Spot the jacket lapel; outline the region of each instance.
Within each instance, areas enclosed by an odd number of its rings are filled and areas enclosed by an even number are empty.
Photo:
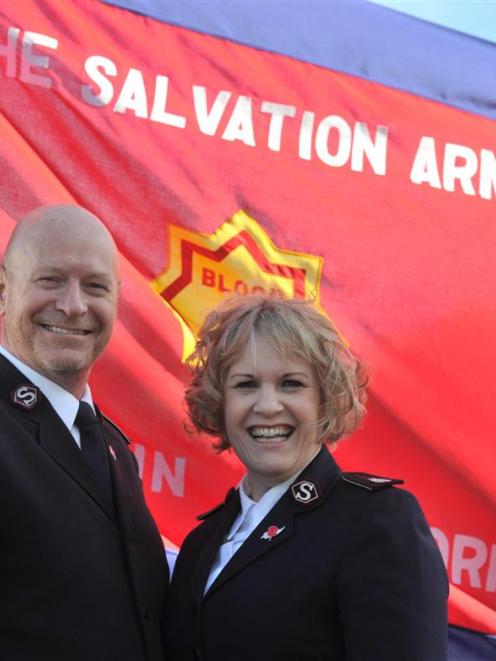
[[[107,452],[107,456],[112,482],[117,514],[123,533],[126,533],[130,529],[132,522],[132,514],[134,510],[132,502],[133,485],[136,483],[136,474],[130,475],[130,471],[134,471],[134,467],[132,463],[129,459],[129,451],[122,442],[113,442],[112,434],[103,423],[102,415],[97,407],[97,413],[102,423],[103,434]]]
[[[263,555],[273,550],[285,542],[293,533],[293,507],[287,492],[282,497],[232,557],[214,582],[205,596],[208,597],[234,576]],[[271,526],[281,531],[272,536],[268,533]]]
[[[44,400],[43,404],[31,414],[31,419],[37,417],[39,424],[39,443],[58,465],[71,476],[105,512],[112,520],[114,519],[111,505],[101,489],[91,470],[73,439],[69,431],[62,422],[47,400]]]
[[[298,477],[286,492],[233,556],[216,579],[205,596],[207,598],[229,580],[237,574],[255,562],[265,554],[272,551],[282,545],[292,536],[294,527],[294,517],[308,512],[318,507],[324,502],[342,474],[339,468],[324,445],[319,453],[309,465]],[[229,529],[229,525],[224,529],[220,541],[217,536],[215,552]]]
[[[237,489],[231,489],[226,496],[225,504],[216,516],[215,527],[212,532],[203,551],[199,557],[195,572],[194,587],[194,592],[197,602],[201,601],[203,597],[204,588],[218,551],[224,539],[227,534],[240,510],[240,498]],[[202,525],[209,525],[208,520]]]

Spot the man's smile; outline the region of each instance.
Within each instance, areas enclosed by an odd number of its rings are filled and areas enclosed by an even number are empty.
[[[60,334],[70,335],[83,336],[89,335],[92,331],[91,330],[83,329],[67,328],[60,326],[41,323],[39,325],[46,330],[53,333]]]

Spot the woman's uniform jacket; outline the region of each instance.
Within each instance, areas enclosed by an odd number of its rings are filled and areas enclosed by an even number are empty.
[[[106,419],[102,420],[115,501],[113,508],[102,496],[91,472],[73,438],[48,401],[10,362],[0,356],[0,659],[7,661],[163,661],[162,626],[168,575],[163,546],[155,524],[145,504],[135,461],[124,436]]]
[[[224,503],[203,517],[204,521],[186,539],[177,560],[171,588],[166,625],[166,661],[446,661],[446,615],[447,581],[443,562],[418,503],[410,493],[392,485],[401,481],[360,474],[342,473],[325,447],[320,452],[231,559],[204,596],[204,587],[218,549],[240,509],[239,496],[236,490],[230,491]]]

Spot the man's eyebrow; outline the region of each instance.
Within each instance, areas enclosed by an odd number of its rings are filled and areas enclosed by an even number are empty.
[[[113,280],[114,276],[110,274],[103,272],[94,272],[85,276],[85,280],[87,278],[100,278],[104,279]]]

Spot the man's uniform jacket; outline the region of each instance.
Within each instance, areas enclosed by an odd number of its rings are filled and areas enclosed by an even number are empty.
[[[145,504],[134,458],[128,449],[125,437],[106,418],[102,421],[107,448],[115,502],[114,508],[101,496],[90,469],[68,430],[43,395],[4,357],[0,358],[0,660],[12,661],[163,661],[162,622],[168,571],[160,536]]]
[[[168,661],[202,660],[207,661],[446,661],[446,614],[447,580],[443,562],[417,501],[409,492],[391,486],[398,481],[361,474],[342,474],[325,446],[235,554],[205,594],[204,587],[218,549],[240,509],[238,491],[231,490],[225,503],[203,517],[204,521],[186,539],[177,560],[169,597],[166,624],[166,657]]]

